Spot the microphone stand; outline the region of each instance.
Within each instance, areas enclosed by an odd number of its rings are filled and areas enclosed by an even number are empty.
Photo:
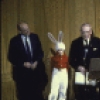
[[[88,48],[85,48],[85,52],[84,61],[84,66],[86,66],[86,57],[88,52]],[[86,98],[86,89],[87,91],[86,84],[86,69],[85,72],[85,100]]]
[[[86,70],[85,72],[85,76],[84,74],[85,78],[85,82],[84,87],[85,85],[84,93],[85,91],[84,95],[85,93],[85,100],[86,98],[86,89],[87,91],[86,86]],[[85,67],[86,58],[84,58],[84,65]]]

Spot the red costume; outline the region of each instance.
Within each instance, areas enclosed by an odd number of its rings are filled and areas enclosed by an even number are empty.
[[[51,59],[51,65],[55,68],[61,69],[62,68],[67,68],[67,71],[69,67],[68,66],[68,58],[66,54],[64,52],[64,55],[59,55],[57,51],[56,55],[54,55]]]

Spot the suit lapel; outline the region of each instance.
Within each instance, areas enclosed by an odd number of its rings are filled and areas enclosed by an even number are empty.
[[[34,39],[30,33],[30,41],[32,53],[33,56],[34,47],[32,46],[36,46],[34,44]]]
[[[84,57],[85,49],[85,47],[83,43],[83,38],[81,36],[80,43],[80,47],[79,45],[80,48],[81,56]]]
[[[84,55],[84,49],[83,38],[81,38],[80,45],[81,50],[83,55]]]
[[[18,37],[20,45],[23,52],[24,51],[26,53],[23,41],[22,40],[21,35],[20,33]]]

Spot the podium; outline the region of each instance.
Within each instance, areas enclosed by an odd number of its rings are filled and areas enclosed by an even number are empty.
[[[98,82],[100,82],[100,58],[92,58],[90,61],[89,68],[89,72],[86,72],[84,76],[81,72],[75,72],[75,93],[76,97],[74,98],[81,100],[83,97],[84,99],[85,100],[99,100],[99,91],[100,91],[98,86]]]
[[[89,79],[93,79],[94,81],[94,79],[98,81],[100,81],[100,58],[93,58],[90,60],[89,71]]]
[[[97,81],[98,83],[100,80],[100,58],[91,58],[89,66],[89,72],[86,72],[86,75],[84,75],[80,72],[75,72],[75,84],[78,85],[94,85],[95,86]]]

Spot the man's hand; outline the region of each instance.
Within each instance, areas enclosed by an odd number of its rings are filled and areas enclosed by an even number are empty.
[[[32,65],[31,63],[31,68],[34,69],[37,67],[38,62],[36,60]]]
[[[85,75],[86,69],[85,70],[84,66],[78,66],[78,71],[79,71],[83,74]]]
[[[31,67],[31,63],[29,62],[24,62],[24,67],[26,68],[30,68]]]

